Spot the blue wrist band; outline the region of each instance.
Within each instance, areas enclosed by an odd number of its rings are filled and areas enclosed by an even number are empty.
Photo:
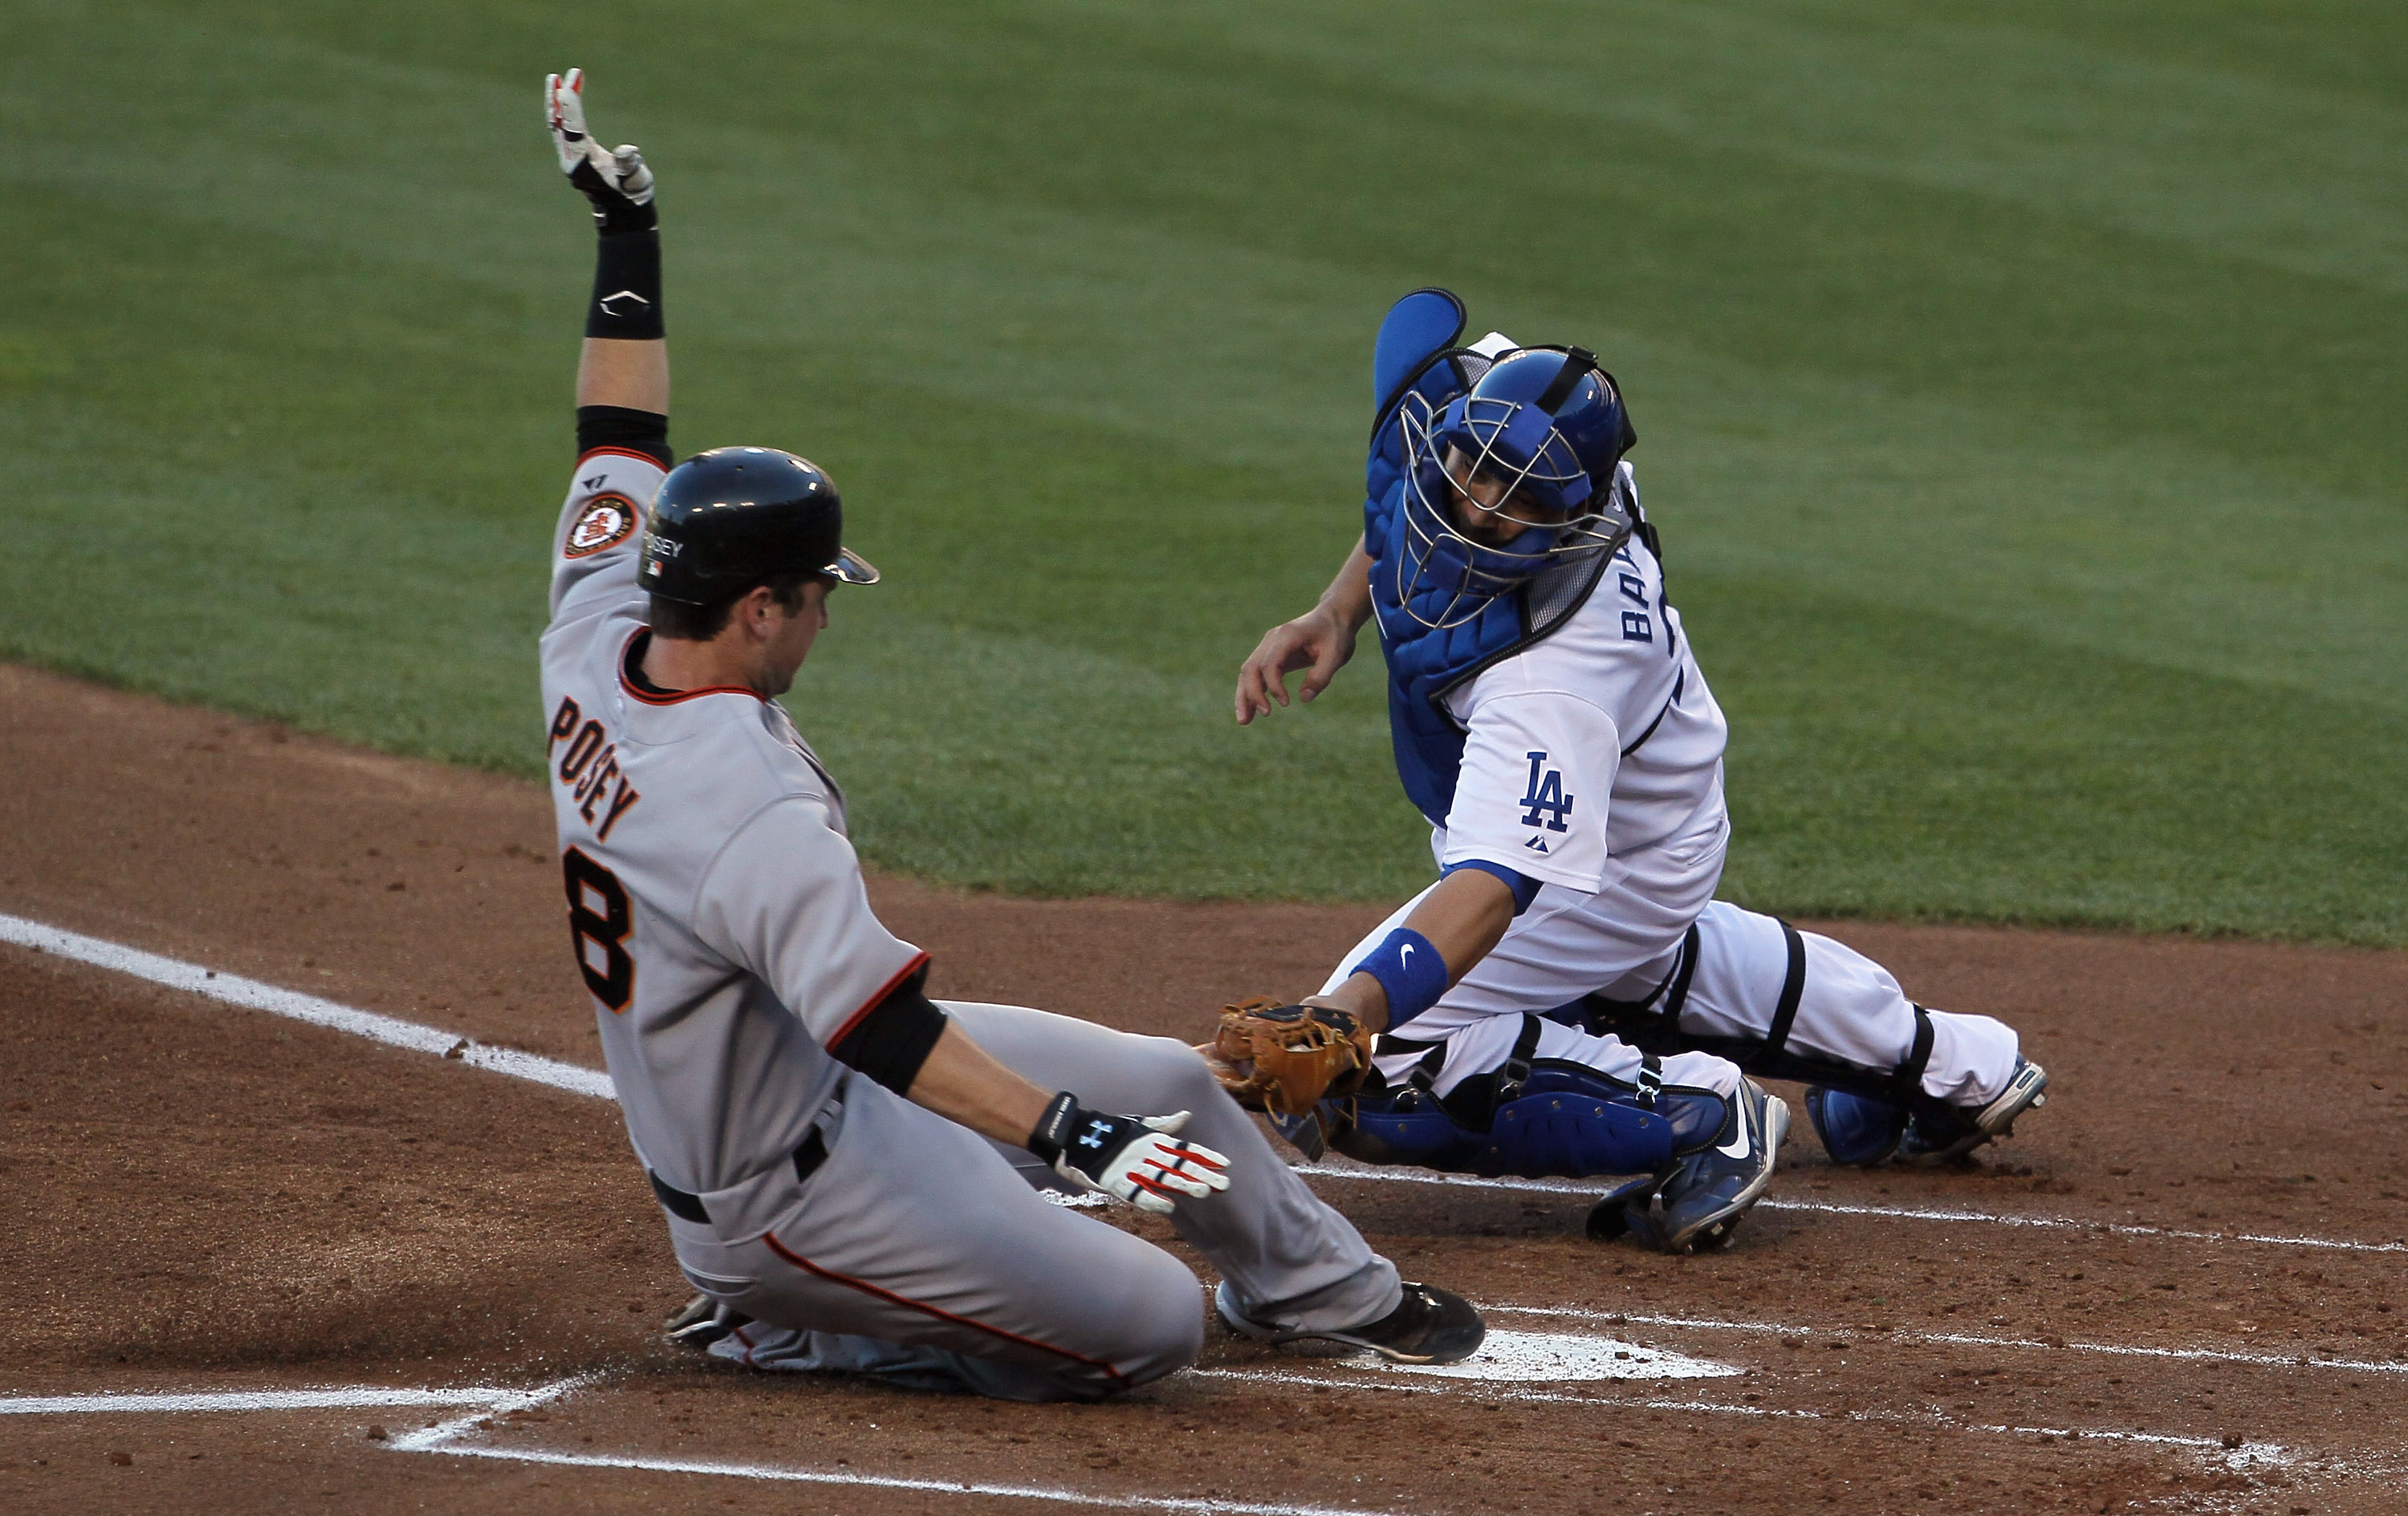
[[[1392,1031],[1431,1008],[1448,990],[1451,979],[1442,957],[1424,936],[1409,928],[1399,927],[1391,932],[1379,947],[1354,966],[1354,972],[1369,974],[1381,983],[1387,999],[1387,1028]]]

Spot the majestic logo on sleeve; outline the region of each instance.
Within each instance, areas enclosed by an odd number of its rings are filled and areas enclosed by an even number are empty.
[[[1529,765],[1527,791],[1518,803],[1526,808],[1520,822],[1524,826],[1559,833],[1568,832],[1567,817],[1572,809],[1576,797],[1565,794],[1560,769],[1546,766],[1547,752],[1541,751],[1525,753]],[[1525,839],[1525,847],[1542,853],[1550,851],[1542,834]]]
[[[563,549],[564,556],[572,559],[584,557],[617,545],[632,535],[639,516],[637,508],[626,497],[614,493],[602,493],[588,502],[569,528]]]

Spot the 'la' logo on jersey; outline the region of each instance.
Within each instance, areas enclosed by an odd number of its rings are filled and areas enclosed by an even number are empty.
[[[1560,834],[1568,830],[1566,820],[1577,797],[1564,794],[1561,770],[1546,766],[1547,753],[1541,751],[1525,754],[1530,765],[1527,788],[1520,802],[1526,808],[1520,822]],[[1543,837],[1533,837],[1525,844],[1541,851],[1547,851]]]

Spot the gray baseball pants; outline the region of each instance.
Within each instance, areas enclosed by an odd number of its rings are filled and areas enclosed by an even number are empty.
[[[756,1367],[854,1371],[906,1384],[1029,1400],[1096,1400],[1191,1365],[1203,1344],[1204,1301],[1197,1278],[1172,1255],[1093,1216],[1046,1201],[1039,1191],[1072,1188],[1025,1151],[994,1143],[857,1077],[820,1119],[828,1156],[810,1176],[752,1214],[778,1217],[766,1230],[721,1228],[666,1213],[682,1271],[696,1287],[755,1322],[711,1350]],[[1311,1193],[1187,1046],[1023,1008],[940,1001],[958,1024],[994,1056],[1047,1090],[1069,1090],[1093,1109],[1149,1115],[1193,1111],[1183,1136],[1229,1157],[1230,1191],[1199,1201],[1181,1197],[1173,1220],[1180,1236],[1221,1271],[1251,1320],[1309,1327],[1354,1326],[1388,1314],[1400,1299],[1398,1273],[1346,1220]]]

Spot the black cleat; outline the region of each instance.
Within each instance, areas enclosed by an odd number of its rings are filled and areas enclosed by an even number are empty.
[[[1310,1340],[1328,1341],[1369,1351],[1393,1362],[1407,1364],[1452,1364],[1471,1356],[1484,1341],[1486,1328],[1477,1310],[1467,1300],[1440,1287],[1409,1281],[1401,1283],[1402,1297],[1397,1309],[1376,1321],[1350,1328],[1321,1330],[1286,1330],[1254,1323],[1237,1312],[1226,1282],[1220,1285],[1213,1295],[1216,1313],[1231,1330],[1257,1341],[1276,1345]]]
[[[682,1308],[669,1317],[666,1324],[666,1337],[668,1341],[698,1351],[705,1351],[751,1322],[752,1318],[730,1310],[709,1295],[697,1294]]]

